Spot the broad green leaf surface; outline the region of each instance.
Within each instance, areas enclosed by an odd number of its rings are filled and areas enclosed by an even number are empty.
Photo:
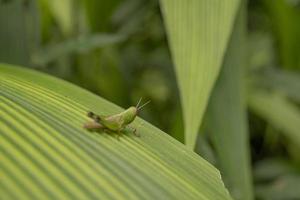
[[[136,119],[133,126],[137,127],[141,137],[135,137],[129,130],[118,140],[115,136],[104,133],[92,133],[82,128],[83,123],[89,120],[85,113],[91,110],[100,114],[113,114],[121,111],[122,109],[87,91],[64,81],[36,72],[15,67],[1,64],[0,69],[0,133],[0,148],[1,156],[0,169],[1,179],[0,186],[1,196],[5,199],[205,199],[218,200],[231,199],[222,182],[219,172],[211,165],[186,147],[155,127],[140,119]]]
[[[170,47],[175,66],[175,69],[181,97],[183,112],[185,131],[185,142],[190,149],[194,148],[198,131],[209,97],[211,91],[221,66],[224,54],[239,4],[240,0],[229,0],[225,1],[209,0],[191,0],[187,1],[179,0],[160,0],[165,23]]]
[[[219,166],[225,182],[230,192],[235,199],[248,200],[253,199],[253,194],[251,170],[249,146],[249,141],[246,110],[245,95],[245,90],[244,73],[246,68],[245,63],[245,52],[246,48],[245,43],[246,27],[245,6],[243,5],[238,15],[224,59],[224,63],[219,77],[212,94],[208,109],[208,119],[209,123],[208,127],[211,138],[217,154]]]
[[[257,91],[253,90],[250,95],[248,101],[250,108],[258,115],[265,119],[269,124],[278,129],[282,131],[283,134],[299,147],[300,147],[300,112],[298,107],[280,95],[276,94],[268,93],[261,91]]]

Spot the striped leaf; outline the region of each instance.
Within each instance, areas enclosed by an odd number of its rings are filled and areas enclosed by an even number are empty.
[[[198,131],[207,103],[212,88],[221,66],[224,54],[231,31],[240,0],[229,0],[225,1],[209,0],[191,0],[187,1],[179,0],[161,0],[162,11],[167,30],[168,38],[174,63],[178,83],[181,96],[185,129],[185,142],[190,148],[194,148]]]
[[[196,154],[163,132],[144,121],[138,118],[133,125],[137,127],[141,137],[135,137],[129,130],[119,140],[115,137],[106,133],[92,133],[82,128],[83,123],[89,120],[85,113],[90,110],[100,114],[110,114],[122,111],[122,109],[87,91],[61,80],[36,72],[2,64],[0,68],[0,134],[0,150],[1,154],[0,171],[1,176],[0,189],[2,199],[214,199],[231,199],[222,182],[219,172],[211,165]]]

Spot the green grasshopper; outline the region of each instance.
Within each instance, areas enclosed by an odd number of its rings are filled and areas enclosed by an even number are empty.
[[[137,104],[136,106],[132,106],[127,109],[124,111],[118,114],[105,116],[103,115],[97,115],[92,112],[88,112],[87,116],[93,119],[95,121],[85,123],[83,127],[89,130],[102,130],[108,132],[114,132],[118,134],[118,138],[121,135],[123,130],[127,127],[131,128],[136,136],[140,135],[136,133],[136,129],[132,127],[129,126],[134,120],[141,109],[143,107],[149,103],[150,101],[147,102],[141,106],[139,106],[141,99],[140,99]]]

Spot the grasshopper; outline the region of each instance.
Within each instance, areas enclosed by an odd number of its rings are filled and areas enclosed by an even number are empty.
[[[133,122],[141,108],[148,104],[151,101],[149,101],[144,104],[140,106],[139,105],[141,101],[141,99],[140,99],[137,104],[136,106],[132,106],[127,109],[124,111],[118,114],[110,115],[106,116],[102,115],[98,115],[92,112],[88,112],[87,115],[90,118],[94,120],[92,122],[88,122],[83,125],[83,127],[89,130],[102,130],[108,132],[114,132],[118,134],[118,139],[122,132],[126,127],[127,127],[131,128],[136,136],[140,135],[136,133],[136,129],[130,126],[129,125]]]

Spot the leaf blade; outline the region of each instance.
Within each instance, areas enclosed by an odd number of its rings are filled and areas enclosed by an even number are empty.
[[[246,37],[246,13],[245,4],[244,1],[237,16],[236,20],[226,54],[225,53],[224,62],[220,74],[213,91],[209,103],[207,115],[209,123],[209,134],[218,156],[218,163],[220,167],[220,170],[224,177],[225,184],[235,199],[253,199],[253,191],[251,171],[249,136],[248,130],[245,97],[245,81],[243,81],[245,69],[245,56],[246,49],[245,45]]]
[[[163,132],[145,122],[139,129],[142,138],[135,138],[130,132],[119,140],[109,135],[86,132],[82,127],[83,123],[87,121],[86,112],[92,110],[101,114],[109,114],[118,112],[122,109],[84,90],[58,79],[28,70],[21,69],[7,65],[1,65],[0,70],[1,98],[0,110],[3,119],[0,124],[1,132],[1,152],[5,152],[4,156],[9,162],[1,162],[0,169],[10,170],[10,166],[16,166],[19,170],[11,170],[2,177],[7,188],[9,183],[18,185],[20,180],[28,182],[25,188],[19,188],[25,195],[51,198],[78,197],[116,199],[128,198],[135,199],[171,198],[176,199],[188,198],[193,199],[231,199],[221,180],[219,172],[208,163]],[[133,125],[142,124],[142,119],[137,119]],[[5,190],[7,195],[14,191]],[[25,172],[21,175],[18,171]]]
[[[257,89],[253,89],[253,90],[248,98],[248,104],[251,110],[253,111],[263,118],[274,127],[279,129],[291,141],[299,146],[300,144],[300,136],[299,132],[300,128],[300,113],[298,108],[292,103],[285,98],[278,94],[268,93]]]
[[[221,1],[216,1],[204,0],[206,1],[193,0],[188,2],[177,0],[160,0],[172,56],[174,61],[176,74],[181,97],[185,129],[185,142],[190,149],[194,148],[198,131],[208,100],[211,90],[220,69],[226,47],[231,31],[238,6],[240,1],[239,0]]]

